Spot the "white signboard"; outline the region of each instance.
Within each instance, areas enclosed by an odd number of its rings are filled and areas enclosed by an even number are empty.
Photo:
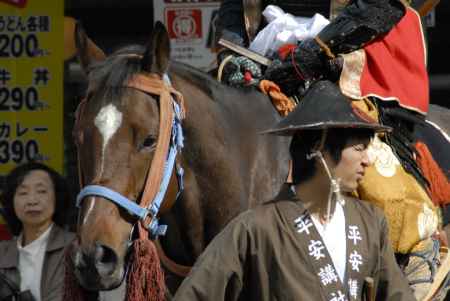
[[[216,18],[220,4],[220,0],[159,0],[154,2],[154,20],[163,22],[167,28],[171,42],[173,60],[182,62],[204,70],[208,71],[216,67],[216,55],[212,52],[214,27],[214,18]]]

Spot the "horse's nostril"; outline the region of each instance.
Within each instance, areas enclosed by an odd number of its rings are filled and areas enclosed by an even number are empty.
[[[103,258],[106,252],[104,251],[105,249],[105,247],[99,244],[97,245],[96,246],[95,252],[94,254],[95,262],[102,262],[104,260]]]
[[[97,270],[100,275],[110,275],[115,271],[118,260],[118,258],[114,250],[109,247],[104,245],[99,244],[96,246],[95,255],[95,263]]]

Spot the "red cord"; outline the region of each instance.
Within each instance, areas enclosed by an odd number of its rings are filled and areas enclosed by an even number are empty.
[[[298,68],[295,60],[294,55],[295,48],[292,48],[291,51],[291,57],[292,63],[294,67],[294,69],[296,72],[299,78],[303,81],[305,81],[305,77],[302,74]]]

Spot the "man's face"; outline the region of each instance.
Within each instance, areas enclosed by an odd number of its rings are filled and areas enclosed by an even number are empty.
[[[17,216],[24,226],[42,226],[50,224],[55,210],[55,193],[52,180],[47,172],[42,170],[33,170],[28,173],[21,184],[17,188],[14,197],[14,208]]]
[[[347,192],[351,192],[355,190],[362,179],[364,175],[365,169],[369,165],[369,160],[367,154],[367,148],[370,142],[370,138],[366,138],[362,139],[349,139],[349,140],[343,150],[342,149],[341,159],[334,169],[334,174],[335,178],[340,179],[340,186],[342,191]]]

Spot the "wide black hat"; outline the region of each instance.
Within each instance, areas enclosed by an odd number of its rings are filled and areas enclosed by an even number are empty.
[[[272,128],[264,132],[279,135],[293,135],[296,131],[303,130],[312,130],[334,128],[360,128],[371,129],[375,131],[391,131],[390,127],[380,125],[379,123],[371,118],[358,108],[352,105],[352,101],[342,94],[338,86],[330,81],[318,81],[310,87],[301,101],[294,110]]]

